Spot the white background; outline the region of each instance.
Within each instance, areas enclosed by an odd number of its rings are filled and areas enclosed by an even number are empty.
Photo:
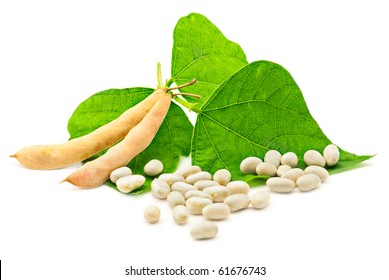
[[[0,255],[3,279],[139,279],[123,275],[125,268],[149,266],[155,268],[176,267],[217,269],[222,266],[266,266],[268,273],[264,277],[241,276],[240,279],[389,279],[388,261],[389,243],[388,239],[389,187],[387,177],[388,139],[387,135],[388,55],[388,10],[382,1],[304,1],[43,1],[0,1],[0,54],[1,132],[0,159],[2,179],[0,185]],[[378,154],[359,168],[333,176],[316,191],[286,195],[272,194],[270,206],[262,211],[247,210],[231,215],[229,219],[219,223],[219,234],[214,240],[196,242],[189,236],[189,227],[201,218],[195,217],[184,227],[173,223],[170,210],[165,202],[156,200],[150,193],[136,197],[123,195],[105,186],[86,191],[58,183],[78,166],[52,171],[34,171],[26,169],[8,156],[25,145],[59,143],[67,140],[67,120],[78,104],[94,93],[105,89],[138,86],[156,87],[156,62],[162,61],[164,78],[169,78],[173,29],[178,19],[192,12],[202,13],[218,26],[228,38],[239,43],[246,53],[249,61],[264,59],[279,63],[289,70],[301,88],[311,112],[329,138],[344,149],[359,154]],[[158,204],[162,212],[161,222],[150,226],[143,219],[143,209],[150,204]]]

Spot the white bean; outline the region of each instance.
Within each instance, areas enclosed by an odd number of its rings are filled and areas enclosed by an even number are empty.
[[[110,176],[110,180],[114,183],[116,183],[119,178],[127,176],[132,175],[132,172],[130,168],[126,166],[115,169],[111,172]]]
[[[116,182],[116,185],[119,191],[120,191],[123,193],[128,193],[134,190],[139,188],[144,184],[146,180],[144,176],[140,175],[130,175],[128,176],[123,177],[119,178]]]
[[[213,176],[213,180],[217,182],[221,185],[225,185],[229,183],[231,180],[231,173],[226,169],[219,169],[221,170],[216,171]]]
[[[211,204],[204,207],[202,211],[203,216],[211,220],[222,220],[227,218],[231,212],[229,206],[223,203],[213,203],[215,204]]]
[[[167,201],[170,207],[173,208],[178,205],[185,205],[185,199],[182,193],[181,193],[177,191],[173,191],[169,193],[167,197]]]
[[[167,197],[171,190],[170,187],[167,182],[164,181],[159,179],[154,179],[151,183],[151,187],[152,193],[154,196],[160,199],[164,199]]]
[[[160,211],[158,207],[153,205],[146,207],[144,211],[144,217],[147,222],[152,223],[156,223],[160,218]]]
[[[229,189],[223,186],[212,186],[204,189],[203,192],[210,194],[212,197],[214,202],[223,202],[225,198],[231,194]]]
[[[337,164],[339,160],[340,154],[338,147],[333,144],[330,144],[326,146],[323,152],[323,154],[325,161],[328,166],[333,166]]]
[[[195,182],[194,186],[199,190],[202,190],[208,187],[213,186],[217,186],[221,185],[217,182],[212,180],[200,180],[196,182]]]
[[[198,215],[202,214],[202,209],[208,205],[212,204],[212,200],[206,198],[194,197],[190,197],[186,202],[186,206],[191,214]]]
[[[304,161],[308,166],[313,165],[324,167],[325,165],[325,160],[324,158],[318,151],[314,150],[309,150],[305,152],[304,157]]]
[[[180,169],[175,172],[175,174],[181,175],[185,178],[191,175],[201,172],[203,170],[198,166],[190,166],[188,167],[187,167]]]
[[[181,175],[170,173],[164,173],[159,176],[158,179],[162,180],[166,182],[171,186],[172,185],[176,182],[184,182],[185,180],[183,176]]]
[[[250,186],[244,181],[239,180],[235,181],[232,181],[226,185],[226,189],[227,187],[229,189],[231,194],[235,194],[240,193],[245,194],[249,193],[250,189]]]
[[[190,184],[183,182],[176,182],[171,186],[171,190],[173,191],[177,191],[180,192],[184,195],[187,191],[193,190],[197,190],[198,189],[194,186]]]
[[[304,174],[304,171],[302,169],[298,168],[293,168],[282,175],[281,178],[289,179],[295,182],[297,181],[298,177],[299,177]]]
[[[292,169],[292,167],[288,165],[280,165],[277,170],[277,176],[281,177],[284,174],[288,171]]]
[[[251,195],[250,200],[251,203],[254,208],[259,209],[265,208],[269,203],[270,197],[270,193],[267,191],[257,191]]]
[[[283,155],[282,154],[281,160],[281,164],[284,165],[288,165],[293,168],[297,167],[298,163],[298,158],[296,154],[292,152],[288,152]]]
[[[307,174],[314,174],[320,177],[321,181],[322,182],[323,182],[329,177],[329,173],[328,172],[325,168],[318,166],[309,166],[305,168],[304,173]]]
[[[224,203],[225,204],[229,206],[231,212],[234,212],[243,209],[247,208],[250,203],[250,200],[247,194],[237,193],[238,194],[233,194],[225,198]]]
[[[301,191],[309,191],[316,188],[320,186],[321,182],[320,177],[314,174],[307,174],[300,176],[297,180],[296,184],[297,188]]]
[[[262,160],[260,158],[256,157],[247,157],[241,162],[240,167],[240,171],[244,174],[256,174],[256,168],[258,165],[258,164],[262,163]]]
[[[268,162],[271,163],[277,167],[275,168],[278,168],[280,164],[282,154],[276,150],[270,150],[268,151],[267,151],[264,157],[264,162]]]
[[[212,201],[213,199],[211,195],[202,191],[198,190],[192,190],[187,192],[186,192],[184,196],[186,200],[187,200],[192,197],[197,197],[206,198]]]
[[[295,182],[291,180],[283,178],[275,177],[273,178],[269,178],[266,182],[266,184],[271,191],[281,193],[288,193],[294,190],[295,188]]]
[[[185,181],[190,184],[194,184],[198,181],[203,180],[210,180],[212,179],[212,175],[208,172],[204,171],[202,171],[191,175],[187,177],[186,177]]]
[[[178,224],[182,224],[186,223],[190,215],[189,210],[183,205],[179,205],[175,206],[172,213],[174,221]]]
[[[273,164],[269,162],[264,162],[257,165],[256,170],[257,175],[261,175],[273,177],[274,176],[277,174],[277,167]]]
[[[193,238],[199,240],[204,239],[208,239],[213,238],[217,235],[218,231],[218,227],[217,227],[216,223],[208,221],[203,221],[191,227],[190,233]]]
[[[144,166],[144,173],[149,176],[155,176],[159,174],[163,171],[163,164],[160,160],[154,159],[150,161]]]

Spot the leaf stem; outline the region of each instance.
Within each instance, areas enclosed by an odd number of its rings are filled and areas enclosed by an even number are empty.
[[[180,92],[178,93],[174,93],[171,95],[176,96],[188,96],[200,99],[201,97],[200,95],[191,93],[184,93]]]
[[[193,111],[197,113],[197,114],[201,113],[201,109],[197,107],[196,108],[196,103],[191,103],[183,99],[178,97],[179,96],[174,96],[174,100],[178,102],[178,103],[182,105],[191,111]]]

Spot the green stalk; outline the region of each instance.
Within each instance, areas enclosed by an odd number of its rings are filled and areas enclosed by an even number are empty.
[[[183,106],[191,111],[193,111],[199,114],[202,112],[200,108],[196,107],[196,103],[191,103],[183,99],[178,97],[179,96],[174,96],[174,98],[173,99]]]

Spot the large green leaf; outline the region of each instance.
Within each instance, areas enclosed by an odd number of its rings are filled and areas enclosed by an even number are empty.
[[[186,115],[179,106],[172,103],[168,113],[158,132],[148,148],[132,160],[128,165],[132,170],[134,174],[140,174],[144,175],[143,168],[146,163],[152,159],[158,159],[162,161],[164,165],[164,172],[173,172],[176,168],[179,162],[180,156],[188,156],[190,152],[190,146],[193,128]],[[154,91],[150,88],[128,88],[124,89],[111,89],[100,92],[93,95],[87,99],[78,106],[69,120],[68,125],[68,130],[72,138],[79,137],[93,131],[103,125],[118,117],[123,112],[141,101]],[[146,176],[147,180],[144,186],[134,193],[140,193],[149,190],[152,178]],[[116,186],[109,181],[106,183],[114,187]]]
[[[302,158],[305,151],[312,149],[322,152],[325,146],[331,143],[311,115],[307,107],[302,94],[299,88],[289,73],[282,66],[266,61],[257,61],[246,66],[233,75],[222,84],[198,110],[198,115],[192,142],[192,162],[213,173],[220,168],[226,168],[230,170],[235,178],[242,177],[239,170],[239,163],[248,156],[257,156],[263,159],[265,153],[270,149],[274,149],[284,153],[291,151],[295,152],[299,157],[300,167],[304,164]],[[340,162],[329,171],[333,172],[342,171],[350,168],[371,156],[358,156],[345,151],[341,150]],[[248,180],[254,176],[247,176]]]
[[[190,81],[195,77],[198,82],[194,85],[183,90],[186,92],[199,94],[203,97],[199,100],[191,100],[202,104],[215,89],[226,79],[232,74],[244,66],[248,64],[245,54],[239,45],[227,39],[218,28],[203,15],[193,13],[180,19],[177,24],[174,31],[174,42],[172,56],[171,80],[180,85]]]

